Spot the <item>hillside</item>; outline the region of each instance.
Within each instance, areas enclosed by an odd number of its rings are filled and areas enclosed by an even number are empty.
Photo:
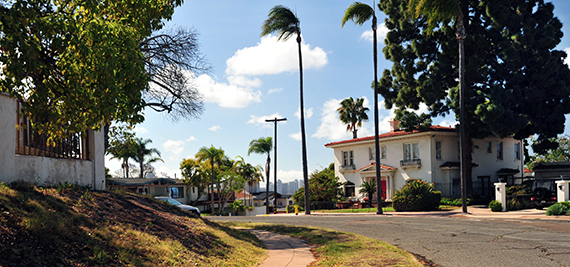
[[[262,246],[251,234],[234,230],[195,216],[178,208],[155,200],[150,197],[143,197],[123,192],[96,192],[71,185],[61,185],[56,188],[43,188],[24,183],[13,183],[9,185],[0,183],[0,266],[56,266],[60,265],[73,266],[256,266],[266,256]]]

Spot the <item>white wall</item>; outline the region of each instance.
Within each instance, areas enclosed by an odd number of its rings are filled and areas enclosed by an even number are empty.
[[[16,102],[4,93],[0,93],[0,181],[7,183],[19,180],[22,180],[42,186],[51,185],[68,182],[90,187],[96,190],[105,190],[104,143],[104,134],[100,131],[90,135],[90,148],[91,152],[89,156],[90,160],[78,160],[60,159],[44,157],[19,155],[15,155],[16,145],[16,130],[17,118],[16,109],[17,107]]]

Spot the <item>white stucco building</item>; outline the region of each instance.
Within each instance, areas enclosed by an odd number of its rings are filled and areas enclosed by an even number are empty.
[[[83,136],[74,135],[56,147],[46,147],[41,135],[35,133],[24,126],[29,122],[17,114],[18,102],[5,93],[0,92],[0,182],[8,183],[21,180],[43,186],[67,183],[88,186],[96,190],[105,190],[104,137],[102,132],[89,131]],[[17,128],[17,124],[22,126]]]
[[[442,191],[442,196],[460,196],[459,139],[459,135],[453,127],[433,126],[427,131],[421,132],[416,131],[410,132],[399,130],[397,126],[399,122],[392,120],[390,132],[379,135],[380,145],[382,193],[384,199],[390,201],[395,191],[399,190],[410,179],[420,179],[435,184],[436,190]],[[492,193],[493,183],[498,181],[499,177],[512,176],[522,176],[523,164],[522,141],[511,138],[486,138],[473,140],[472,151],[472,174],[474,195],[482,197],[493,197]],[[375,152],[374,136],[358,138],[329,143],[324,145],[334,150],[335,175],[339,177],[341,182],[346,182],[344,188],[345,196],[354,199],[362,199],[358,192],[362,183],[369,180],[376,179]]]

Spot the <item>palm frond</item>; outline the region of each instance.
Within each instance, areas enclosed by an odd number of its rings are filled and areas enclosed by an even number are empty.
[[[461,2],[458,0],[410,0],[408,6],[408,12],[415,20],[421,16],[425,16],[428,21],[428,26],[427,31],[431,33],[439,23],[454,19],[456,19],[459,15]]]
[[[262,29],[261,36],[265,36],[278,31],[278,40],[288,40],[291,36],[295,34],[300,35],[300,21],[292,11],[288,8],[281,5],[277,5],[270,10],[268,17],[263,24]]]
[[[359,2],[353,2],[347,9],[342,20],[341,26],[343,27],[348,20],[352,20],[355,24],[359,25],[363,24],[371,18],[375,16],[373,8],[366,4]]]

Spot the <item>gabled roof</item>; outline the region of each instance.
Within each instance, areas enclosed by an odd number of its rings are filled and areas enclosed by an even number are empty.
[[[451,127],[440,126],[436,125],[437,126],[431,126],[429,130],[421,132],[417,130],[411,132],[407,132],[403,130],[398,130],[391,132],[386,133],[378,135],[379,139],[395,137],[400,137],[430,132],[455,132],[455,128]],[[374,136],[368,136],[364,137],[352,139],[333,142],[325,144],[325,147],[334,146],[334,145],[354,143],[364,141],[374,140]]]
[[[355,173],[367,171],[374,169],[375,171],[375,163],[370,163],[370,164],[363,167],[359,169],[354,171]],[[382,164],[380,164],[382,170],[386,170],[393,171],[398,169],[396,168],[388,165]]]

